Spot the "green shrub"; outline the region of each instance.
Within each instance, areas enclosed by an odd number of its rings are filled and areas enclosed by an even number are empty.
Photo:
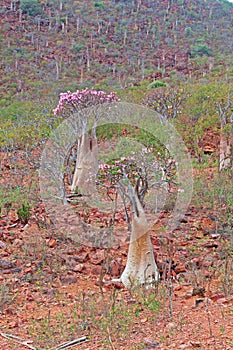
[[[39,4],[38,0],[21,0],[20,5],[20,9],[21,9],[23,14],[28,14],[30,16],[36,16],[42,14],[42,9],[40,3]]]
[[[105,6],[106,5],[102,2],[95,2],[94,5],[95,8],[104,8]]]
[[[192,45],[191,48],[191,56],[196,57],[196,56],[200,56],[207,55],[207,56],[211,55],[211,49],[206,44],[202,43],[197,43],[196,45]]]
[[[31,215],[30,212],[30,204],[26,201],[25,200],[22,204],[22,207],[18,209],[17,213],[18,217],[22,224],[26,224],[28,221]]]
[[[148,85],[148,87],[149,89],[161,87],[166,87],[167,85],[166,83],[159,80],[155,80],[157,81],[154,81]]]

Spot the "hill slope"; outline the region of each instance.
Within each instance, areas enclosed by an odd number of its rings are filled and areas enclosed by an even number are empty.
[[[231,63],[233,40],[232,34],[233,4],[226,1],[181,0],[159,1],[151,0],[105,1],[47,0],[30,0],[12,1],[4,0],[1,5],[0,14],[1,31],[0,35],[1,43],[1,69],[2,83],[0,93],[1,103],[5,104],[14,94],[23,99],[32,95],[43,96],[55,89],[71,88],[79,86],[92,86],[100,82],[106,86],[123,87],[148,77],[154,78],[171,74],[178,74],[180,78],[188,76],[196,76],[211,71],[220,66],[224,70]]]

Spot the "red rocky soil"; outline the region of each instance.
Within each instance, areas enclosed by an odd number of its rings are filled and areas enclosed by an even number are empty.
[[[44,349],[50,349],[66,341],[87,336],[87,342],[73,346],[72,349],[125,349],[184,349],[188,350],[199,349],[229,350],[233,348],[233,309],[232,276],[230,248],[230,238],[226,235],[220,235],[214,217],[216,213],[209,213],[207,209],[198,210],[191,205],[183,220],[171,236],[165,237],[162,228],[169,214],[165,211],[161,213],[160,217],[151,233],[156,259],[161,272],[162,278],[157,291],[142,290],[135,292],[126,291],[120,283],[111,283],[111,279],[119,277],[124,268],[127,255],[127,246],[106,250],[86,247],[73,242],[55,230],[51,221],[47,216],[42,203],[37,200],[31,212],[31,218],[26,226],[19,222],[15,208],[4,208],[0,223],[0,348],[6,350],[15,349],[19,350],[28,348],[26,346],[4,338],[2,334],[10,334],[29,341],[29,345]],[[2,163],[2,175],[1,184],[9,184],[13,176],[6,157]],[[31,175],[27,173],[24,177],[24,182],[28,182]],[[169,272],[169,262],[171,262],[171,271]]]

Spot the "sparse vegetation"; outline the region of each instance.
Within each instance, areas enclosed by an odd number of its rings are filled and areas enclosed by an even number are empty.
[[[225,0],[219,1],[180,0],[176,1],[115,1],[25,0],[17,1],[3,0],[0,8],[1,72],[0,103],[0,331],[31,340],[36,348],[50,349],[60,344],[85,335],[89,342],[77,345],[79,349],[142,349],[157,348],[230,349],[233,345],[232,313],[233,283],[233,220],[232,153],[225,154],[228,166],[220,168],[220,147],[225,141],[232,151],[232,24],[233,4]],[[136,158],[137,166],[129,162],[130,142],[134,142],[136,151],[138,146],[154,151],[148,155],[158,157],[169,191],[162,210],[149,231],[161,281],[148,289],[146,285],[126,290],[118,280],[125,268],[128,248],[127,226],[131,219],[130,206],[110,216],[88,203],[88,198],[78,190],[71,194],[69,189],[77,156],[74,146],[67,157],[62,180],[68,200],[66,206],[74,210],[72,219],[76,228],[76,217],[85,224],[77,232],[83,240],[92,224],[101,229],[109,228],[114,220],[123,233],[120,246],[104,248],[84,245],[71,239],[66,231],[57,228],[54,218],[49,216],[40,197],[39,173],[42,151],[53,130],[75,111],[70,109],[66,116],[53,114],[61,92],[66,91],[103,91],[107,95],[114,90],[123,102],[142,104],[160,113],[162,125],[168,121],[176,128],[187,146],[192,159],[194,184],[192,200],[185,214],[177,219],[176,229],[169,233],[165,229],[180,192],[175,163],[171,168],[166,165],[171,156],[166,147],[151,134],[138,127],[111,123],[95,128],[99,146],[103,145],[103,153],[99,158],[105,165],[98,174],[98,181],[103,183],[101,193],[114,203],[115,194],[110,182],[119,183],[127,166],[131,177],[137,182],[147,159]],[[0,347],[7,350],[20,348],[14,339],[6,339],[0,334]],[[60,218],[67,219],[65,209]]]
[[[29,220],[31,214],[30,213],[30,204],[26,201],[25,200],[22,204],[22,207],[17,210],[17,213],[18,217],[22,224],[24,224],[28,223],[28,219]]]

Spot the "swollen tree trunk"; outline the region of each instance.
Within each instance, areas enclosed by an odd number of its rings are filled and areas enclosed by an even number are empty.
[[[225,135],[223,130],[221,130],[220,139],[220,151],[219,168],[220,172],[221,170],[229,168],[233,166],[233,129],[231,135],[227,139],[227,136]]]
[[[129,194],[131,203],[132,215],[132,225],[130,241],[126,266],[122,274],[120,279],[124,286],[130,289],[142,285],[152,285],[159,280],[159,273],[158,268],[155,261],[153,249],[149,233],[149,227],[144,210],[139,200],[137,195],[132,187],[130,185],[129,190]]]
[[[79,141],[76,162],[75,170],[71,187],[71,191],[76,191],[77,189],[79,193],[84,194],[93,194],[96,190],[95,185],[95,181],[96,175],[98,171],[98,161],[97,157],[98,153],[96,132],[94,127],[92,130],[92,136],[87,133],[82,135]]]

